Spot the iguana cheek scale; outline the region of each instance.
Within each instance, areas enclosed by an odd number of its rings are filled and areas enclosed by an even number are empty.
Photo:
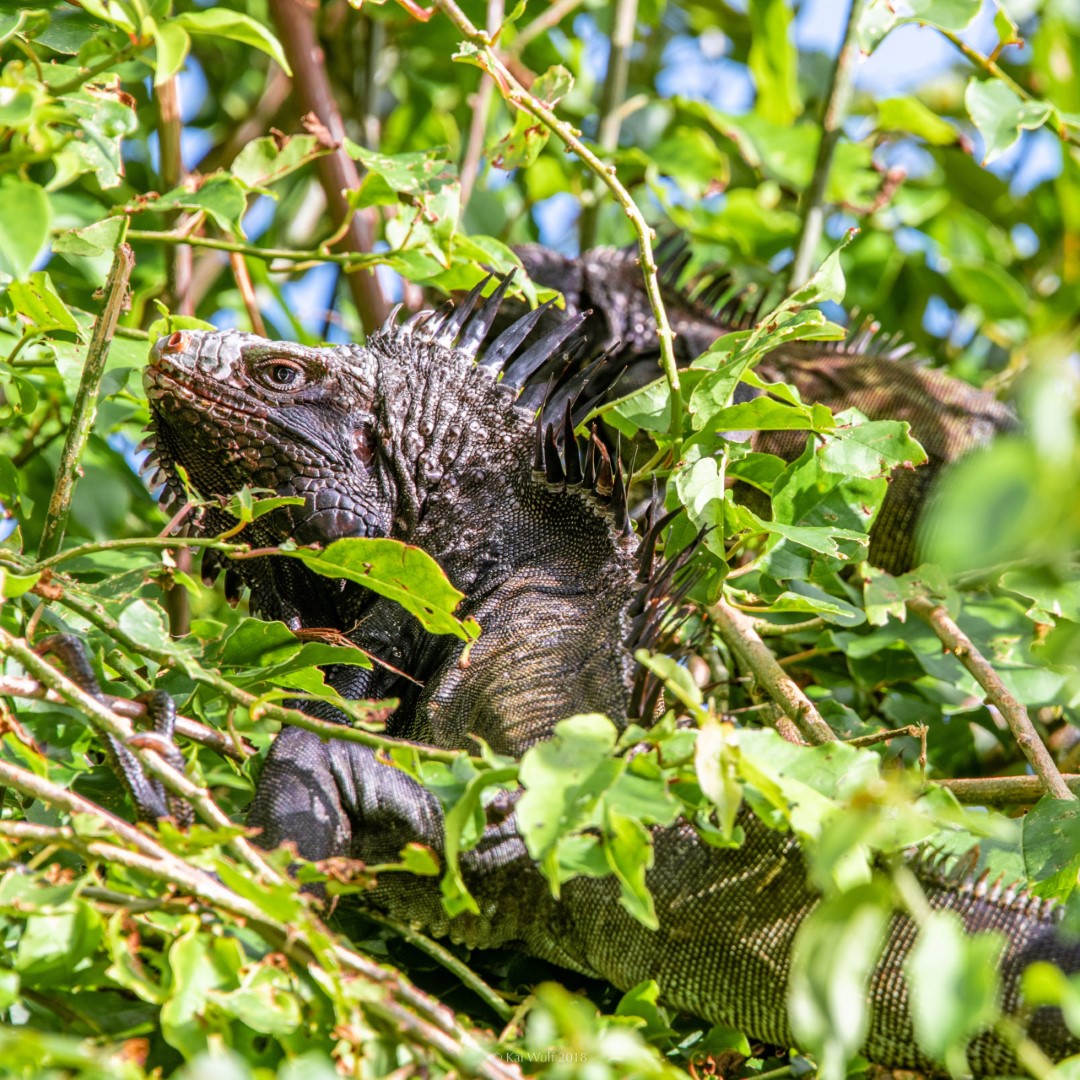
[[[477,618],[484,631],[462,663],[463,641],[429,635],[401,607],[349,583],[319,579],[294,559],[243,559],[227,587],[249,586],[254,611],[297,627],[334,627],[396,668],[338,668],[328,677],[344,697],[400,697],[390,733],[451,748],[472,748],[475,734],[499,753],[519,755],[574,713],[606,713],[618,727],[653,713],[660,687],[633,660],[635,649],[657,645],[681,564],[654,560],[653,551],[667,520],[653,522],[641,541],[632,533],[622,468],[596,438],[580,446],[571,431],[589,406],[579,399],[593,368],[560,385],[566,345],[583,315],[524,345],[537,313],[513,324],[484,348],[505,284],[478,308],[480,288],[448,316],[425,312],[402,326],[387,325],[364,346],[312,349],[237,333],[184,332],[156,345],[146,377],[154,450],[171,497],[183,498],[180,465],[203,498],[229,494],[246,483],[304,499],[303,507],[282,507],[250,524],[242,536],[258,547],[286,540],[327,541],[342,535],[396,537],[427,550],[466,595],[458,614]],[[474,946],[516,945],[537,956],[627,988],[655,978],[669,1004],[782,1046],[793,1044],[786,992],[792,945],[800,925],[819,903],[796,841],[740,811],[746,841],[736,849],[711,848],[687,825],[653,828],[654,864],[647,877],[659,926],[648,930],[621,906],[615,878],[573,878],[556,901],[518,834],[513,796],[505,796],[502,816],[461,859],[461,871],[480,913],[447,917],[435,879],[384,874],[368,900],[408,922]],[[312,732],[285,727],[272,745],[248,819],[268,847],[290,840],[308,860],[346,854],[372,864],[394,861],[410,841],[443,851],[443,813],[436,796],[356,743],[324,742]],[[969,930],[1000,929],[1008,941],[1001,967],[1005,1011],[1018,1014],[1019,975],[1035,959],[1051,959],[1070,972],[1080,969],[1080,948],[1061,939],[1053,912],[1038,899],[943,876],[931,864],[913,863],[931,907],[956,912]],[[870,981],[871,1018],[863,1052],[873,1061],[896,1067],[930,1068],[914,1037],[902,968],[917,935],[911,919],[897,914]],[[1041,1008],[1029,1018],[1028,1033],[1055,1059],[1080,1050],[1056,1011]],[[979,1075],[1019,1070],[1011,1050],[990,1033],[969,1046],[970,1068]],[[232,521],[212,508],[200,528],[213,533]]]

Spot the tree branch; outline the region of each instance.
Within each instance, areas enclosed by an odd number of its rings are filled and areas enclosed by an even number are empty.
[[[986,699],[996,707],[1005,719],[1016,740],[1047,792],[1057,799],[1072,800],[1076,798],[1065,781],[1031,721],[1026,709],[1008,690],[995,670],[947,613],[945,608],[922,596],[907,601],[907,608],[926,622],[942,642],[947,652],[952,653],[976,680],[986,693]]]
[[[866,0],[852,0],[843,43],[834,64],[830,80],[830,88],[823,115],[820,140],[813,175],[802,199],[803,227],[793,264],[789,284],[792,291],[806,282],[812,273],[816,260],[816,251],[823,232],[825,194],[835,150],[840,138],[852,91],[858,50],[856,31]]]
[[[494,81],[491,75],[483,73],[475,98],[468,141],[460,169],[461,187],[461,213],[463,217],[477,177],[483,149],[491,100],[494,89]],[[488,36],[493,38],[497,33],[504,19],[504,0],[488,0],[486,26]]]
[[[356,164],[341,145],[346,135],[341,115],[335,102],[315,32],[313,12],[302,0],[267,0],[283,47],[293,72],[293,85],[304,113],[314,114],[336,145],[332,152],[318,159],[317,167],[334,223],[349,223],[343,243],[356,253],[370,253],[373,246],[373,236],[366,216],[353,212],[343,192],[359,188],[360,175]],[[387,314],[387,308],[376,274],[371,269],[352,269],[346,277],[365,331],[369,333],[382,324]]]
[[[98,396],[111,341],[126,300],[128,283],[134,264],[131,248],[123,241],[116,250],[104,291],[104,306],[94,325],[79,386],[77,391],[52,493],[47,509],[39,550],[39,558],[47,558],[55,554],[61,546],[69,514],[80,461],[91,432],[96,415]]]
[[[630,51],[633,44],[638,4],[638,0],[616,0],[612,16],[613,22],[608,63],[598,108],[597,146],[602,154],[609,154],[617,149],[622,117],[621,106],[626,90]],[[593,176],[583,201],[579,227],[580,245],[583,251],[595,246],[598,222],[600,186],[597,177]]]
[[[729,649],[745,668],[751,671],[758,683],[792,720],[804,738],[814,745],[836,740],[836,736],[810,700],[798,685],[783,669],[757,632],[754,621],[721,598],[707,611]]]

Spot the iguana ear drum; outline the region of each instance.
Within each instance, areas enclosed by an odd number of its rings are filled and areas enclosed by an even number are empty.
[[[353,450],[355,458],[365,467],[369,467],[374,457],[376,442],[375,434],[371,425],[365,423],[357,427],[353,433]]]

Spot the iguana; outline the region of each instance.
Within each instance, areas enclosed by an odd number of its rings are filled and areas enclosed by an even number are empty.
[[[1012,410],[993,396],[939,370],[916,365],[905,359],[912,346],[877,334],[872,321],[858,322],[846,341],[785,344],[769,354],[755,369],[765,381],[794,384],[805,402],[823,404],[836,413],[855,406],[870,419],[905,420],[927,453],[928,461],[917,469],[896,471],[870,534],[869,561],[892,573],[903,573],[917,564],[919,519],[942,468],[973,449],[988,444],[995,435],[1019,429]],[[583,364],[606,352],[614,354],[608,370],[620,376],[613,392],[622,395],[660,376],[656,325],[634,249],[596,248],[574,259],[537,244],[525,244],[514,249],[532,281],[562,292],[566,306],[547,309],[535,333],[544,333],[566,317],[584,313],[583,333],[590,345],[578,361]],[[691,249],[677,237],[668,237],[658,248],[659,278],[672,331],[677,362],[683,367],[700,357],[720,335],[751,326],[762,312],[766,298],[761,292],[735,291],[729,274],[706,271],[684,281],[691,259]],[[805,431],[763,431],[755,434],[754,448],[793,461],[807,445]],[[508,304],[495,329],[521,314],[516,305]],[[766,511],[749,488],[741,493],[757,511]],[[742,385],[740,401],[758,392]]]
[[[346,697],[400,696],[392,734],[452,748],[473,748],[476,735],[498,752],[518,756],[571,714],[602,711],[619,726],[654,715],[657,690],[634,663],[634,648],[655,643],[673,587],[678,592],[678,562],[654,556],[666,517],[634,535],[619,463],[593,438],[583,449],[570,433],[581,376],[562,386],[551,380],[580,315],[522,351],[521,344],[539,316],[532,313],[486,343],[506,281],[477,308],[479,289],[448,315],[425,313],[400,326],[387,325],[362,347],[311,348],[235,332],[178,331],[156,343],[146,375],[154,457],[170,494],[183,498],[180,465],[197,493],[209,499],[251,484],[305,500],[258,518],[240,535],[258,547],[292,538],[304,544],[354,536],[399,538],[427,550],[466,595],[459,614],[477,618],[484,632],[467,650],[459,638],[429,635],[402,608],[351,583],[318,577],[294,559],[266,557],[233,562],[231,586],[248,585],[254,611],[297,628],[336,627],[389,666],[331,669],[328,680]],[[436,879],[387,873],[365,900],[431,932],[481,947],[509,945],[624,988],[655,978],[670,1005],[785,1047],[794,1042],[785,1001],[791,946],[800,924],[818,902],[796,841],[742,810],[743,846],[721,850],[704,843],[690,825],[654,829],[655,864],[648,874],[660,927],[650,931],[621,907],[613,878],[575,877],[556,901],[518,833],[513,793],[488,806],[488,826],[477,848],[461,854],[461,871],[481,913],[447,918]],[[247,819],[269,847],[291,840],[308,860],[344,854],[374,864],[393,860],[410,840],[443,850],[443,812],[436,796],[359,745],[287,727],[276,736]],[[1070,971],[1080,969],[1080,947],[1060,937],[1053,913],[1037,898],[973,881],[954,881],[918,861],[914,865],[932,907],[956,911],[971,931],[996,927],[1008,936],[1001,972],[1006,1012],[1019,1016],[1018,977],[1029,962],[1048,957]],[[902,967],[916,933],[912,921],[897,913],[870,983],[872,1016],[864,1053],[890,1066],[929,1067],[913,1036]],[[1024,1018],[1029,1034],[1055,1059],[1080,1049],[1057,1011],[1043,1008]],[[1017,1071],[1011,1049],[987,1032],[969,1046],[970,1068],[979,1075]],[[233,520],[211,508],[198,528],[213,533]]]

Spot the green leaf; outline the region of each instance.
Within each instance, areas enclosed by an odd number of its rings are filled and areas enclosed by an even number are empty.
[[[43,189],[38,185],[10,173],[0,174],[0,271],[18,279],[25,278],[47,241],[51,222],[51,205]]]
[[[848,476],[872,479],[889,476],[895,468],[912,469],[928,461],[926,452],[912,436],[907,422],[886,420],[868,421],[857,410],[851,409],[838,414],[835,419],[837,425],[816,451],[818,461],[824,470]]]
[[[987,165],[1013,146],[1018,139],[1021,131],[1039,128],[1050,119],[1053,111],[1049,103],[1038,101],[1024,101],[1001,80],[992,79],[981,81],[973,77],[968,84],[965,94],[965,104],[974,124],[984,138],[985,148],[982,164]]]
[[[167,82],[182,69],[191,46],[190,36],[176,20],[164,23],[154,23],[153,33],[157,54],[154,86],[159,86]]]
[[[787,0],[751,0],[748,10],[751,34],[748,65],[757,89],[755,112],[771,123],[790,126],[803,109],[798,90],[798,55],[791,32],[792,13]]]
[[[515,114],[513,128],[493,146],[488,149],[487,153],[494,167],[508,171],[519,168],[527,168],[535,162],[550,137],[550,131],[530,113],[520,108]]]
[[[906,96],[877,101],[878,124],[879,130],[910,133],[923,139],[931,145],[938,146],[955,145],[959,140],[959,133],[957,129],[932,111],[917,98]]]
[[[27,575],[18,575],[0,566],[0,598],[7,599],[13,599],[26,593],[36,585],[41,576],[40,572]]]
[[[814,1054],[823,1080],[844,1080],[848,1062],[856,1056],[864,1041],[869,1024],[868,991],[869,980],[884,940],[892,909],[887,888],[870,882],[821,902],[801,923],[794,943],[788,997],[792,1030],[800,1045]]]
[[[935,911],[927,916],[905,965],[911,997],[911,1014],[919,1044],[929,1056],[945,1063],[954,1075],[969,1072],[964,1050],[970,1038],[991,1025],[999,1015],[998,969],[1005,942],[1004,935],[994,932],[969,934],[958,914],[947,911]]]
[[[574,78],[570,71],[561,65],[555,65],[550,67],[535,79],[530,89],[532,95],[550,108],[554,108],[556,104],[572,90],[574,83]]]
[[[266,137],[255,139],[247,143],[230,166],[230,171],[241,183],[253,188],[260,188],[281,179],[312,161],[329,152],[313,135],[295,135],[282,138]]]
[[[189,181],[188,185],[176,188],[154,200],[132,209],[150,209],[157,211],[176,209],[203,210],[222,230],[242,237],[241,219],[246,209],[246,196],[243,188],[236,178],[230,175],[219,173],[206,178],[203,182]]]
[[[704,725],[699,732],[695,752],[695,772],[701,789],[717,809],[722,837],[726,840],[737,841],[735,821],[742,802],[742,786],[738,777],[738,737],[733,726],[713,721]]]
[[[31,274],[26,281],[13,282],[8,291],[8,296],[17,314],[28,320],[34,330],[45,333],[58,330],[80,335],[80,328],[55,289],[47,272],[38,271]]]
[[[654,902],[646,883],[646,871],[653,865],[653,851],[651,835],[642,822],[608,807],[604,824],[604,850],[607,862],[620,884],[620,902],[625,909],[648,929],[655,930],[659,928]]]
[[[203,11],[182,13],[173,20],[171,25],[178,25],[191,34],[226,38],[252,46],[270,56],[287,75],[292,75],[291,69],[280,44],[276,37],[261,24],[245,14],[221,8],[211,8]]]
[[[975,257],[957,257],[952,259],[947,274],[947,279],[964,301],[979,307],[989,319],[1005,319],[1021,317],[1027,314],[1030,306],[1030,299],[1022,284],[999,264]]]
[[[452,614],[465,595],[452,586],[435,560],[420,548],[391,539],[345,538],[334,541],[321,551],[305,549],[282,551],[281,555],[298,559],[319,575],[358,582],[376,593],[394,600],[419,620],[426,630],[435,634],[453,634],[465,640],[477,638],[480,628],[471,618],[461,622]]]
[[[1023,819],[1021,847],[1026,877],[1036,884],[1034,890],[1038,895],[1065,899],[1075,890],[1080,872],[1080,802],[1054,799],[1047,796],[1041,799]]]
[[[69,911],[52,914],[33,915],[27,920],[25,929],[19,941],[14,966],[20,972],[24,986],[70,986],[73,974],[96,951],[102,939],[103,927],[100,915],[88,904],[76,900]]]
[[[552,738],[536,744],[525,753],[520,766],[520,782],[525,789],[517,806],[518,827],[531,856],[538,861],[556,893],[561,880],[556,857],[559,840],[595,820],[595,811],[601,798],[623,771],[626,762],[610,757],[617,740],[616,728],[608,718],[598,714],[587,714],[566,719],[556,724]]]
[[[62,232],[53,241],[53,252],[77,256],[92,257],[113,252],[119,246],[126,228],[125,220],[120,217],[110,217],[86,227]]]

